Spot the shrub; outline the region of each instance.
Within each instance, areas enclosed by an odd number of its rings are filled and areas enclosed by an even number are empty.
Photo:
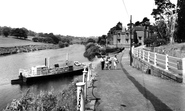
[[[77,99],[76,82],[78,81],[74,81],[74,82],[70,84],[67,88],[60,93],[56,94],[53,93],[53,90],[52,90],[48,92],[40,92],[40,94],[38,95],[36,95],[30,92],[30,90],[29,90],[24,94],[23,95],[20,99],[15,99],[8,105],[7,106],[3,111],[76,111]]]

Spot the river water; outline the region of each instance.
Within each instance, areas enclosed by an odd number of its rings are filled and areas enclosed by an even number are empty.
[[[49,91],[53,89],[54,89],[55,92],[60,91],[70,83],[73,79],[73,77],[64,78],[60,78],[53,80],[46,81],[34,84],[27,85],[21,86],[23,85],[11,85],[11,80],[14,79],[18,78],[18,72],[20,68],[28,69],[29,68],[36,65],[44,65],[45,59],[45,58],[49,57],[50,59],[50,66],[52,66],[56,63],[63,63],[66,59],[66,55],[68,52],[69,56],[69,60],[76,61],[84,62],[88,62],[88,60],[87,59],[83,57],[83,54],[85,49],[83,45],[71,45],[71,46],[61,49],[55,49],[38,51],[27,53],[23,53],[12,55],[0,57],[0,110],[1,110],[9,103],[14,99],[21,97],[22,93],[26,92],[30,87],[31,91],[32,92],[36,94],[40,93],[40,91]]]

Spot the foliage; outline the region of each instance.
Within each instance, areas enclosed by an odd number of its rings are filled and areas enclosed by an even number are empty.
[[[154,20],[165,19],[169,16],[173,14],[174,14],[175,10],[175,4],[171,3],[170,0],[155,0],[155,5],[157,5],[157,8],[153,9],[152,13],[150,14],[156,19]]]
[[[62,91],[62,92],[55,94],[53,90],[46,92],[40,92],[39,96],[32,93],[28,90],[20,99],[14,99],[11,103],[7,105],[6,109],[3,110],[6,111],[76,111],[76,103],[77,99],[76,92],[76,84],[75,80],[74,82],[70,84],[67,88]]]
[[[91,42],[93,43],[97,43],[96,42],[94,39],[90,38],[89,38],[86,43],[87,44]]]
[[[167,34],[161,36],[165,36],[167,37],[163,38],[171,42],[172,44],[174,41],[174,36],[173,32],[174,28],[175,25],[174,25],[176,21],[175,20],[176,12],[175,14],[176,7],[175,9],[175,4],[171,3],[170,0],[155,0],[155,4],[157,5],[157,8],[153,9],[153,12],[151,13],[157,22],[158,21],[164,21],[165,25],[166,23],[166,29],[165,27],[166,33]]]
[[[183,0],[178,0],[178,4],[177,5],[179,9],[178,12],[178,17],[177,21],[178,25],[177,30],[177,42],[181,43],[179,42],[185,42],[185,37],[184,39],[185,35],[185,26],[184,28],[185,24],[185,1]]]
[[[85,57],[90,61],[92,61],[95,57],[96,56],[100,54],[100,47],[95,43],[94,43],[91,42],[87,44],[85,48],[84,57]]]
[[[52,43],[54,43],[53,39],[50,37],[36,37],[32,38],[32,41],[37,42]]]
[[[97,43],[101,45],[106,45],[106,40],[107,36],[105,35],[100,36],[102,37],[98,37],[98,39]]]
[[[28,30],[24,28],[15,28],[17,29],[12,29],[11,35],[13,36],[17,36],[15,37],[25,39],[27,38]]]
[[[8,37],[10,35],[11,29],[10,27],[3,27],[2,30],[2,34],[6,37]]]
[[[144,44],[146,44],[146,46],[149,46],[153,44],[155,40],[155,38],[154,40],[151,36],[150,38],[145,38],[144,40]]]
[[[59,47],[62,48],[64,47],[68,47],[70,45],[66,42],[60,41],[59,43]]]

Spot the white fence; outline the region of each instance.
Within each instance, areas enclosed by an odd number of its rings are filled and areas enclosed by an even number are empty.
[[[185,58],[179,58],[166,55],[157,53],[144,50],[141,48],[133,48],[133,52],[132,50],[134,57],[135,57],[139,58],[144,61],[154,66],[155,67],[159,67],[165,70],[166,71],[170,71],[172,74],[177,75],[178,75],[182,76],[184,84],[185,82]]]
[[[84,67],[83,76],[82,82],[80,82],[76,83],[77,89],[77,111],[85,111],[85,102],[87,99],[87,86],[88,82],[92,82],[93,78],[92,76],[92,72],[93,68],[92,67],[92,63],[88,64],[90,65]],[[85,70],[88,69],[88,71]]]

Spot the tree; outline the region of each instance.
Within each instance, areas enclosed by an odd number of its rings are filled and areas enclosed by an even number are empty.
[[[106,41],[107,37],[106,35],[102,35],[101,37],[98,37],[98,39],[97,43],[101,45],[106,45]]]
[[[87,43],[87,44],[91,42],[93,43],[97,42],[93,39],[91,38],[89,38],[86,43]]]
[[[2,30],[2,34],[6,37],[8,37],[10,35],[11,29],[10,27],[3,27]]]
[[[95,57],[96,56],[100,54],[100,49],[99,45],[98,47],[96,43],[89,42],[86,46],[84,54],[84,58],[85,56],[89,61],[93,61],[93,60]]]
[[[185,26],[184,28],[185,24],[185,1],[183,0],[178,0],[178,4],[177,5],[179,10],[178,11],[178,17],[177,22],[178,24],[177,31],[176,35],[177,33],[177,42],[185,42],[185,37],[184,39],[185,35]]]
[[[136,21],[134,25],[135,26],[140,26],[141,24],[141,22],[137,21]]]
[[[18,38],[26,39],[27,37],[28,31],[24,28],[17,28],[12,30],[12,34],[10,35],[15,36]]]
[[[150,14],[155,18],[156,22],[157,20],[161,21],[161,20],[165,21],[167,28],[168,37],[171,43],[173,43],[174,39],[173,34],[174,30],[173,29],[175,20],[174,22],[175,17],[174,19],[175,9],[176,11],[175,6],[175,4],[171,3],[170,0],[155,0],[155,3],[157,6],[158,7],[152,10],[154,11]]]
[[[148,27],[150,24],[150,20],[146,17],[144,17],[141,23],[145,28],[144,29],[144,40],[146,37],[146,31]]]

